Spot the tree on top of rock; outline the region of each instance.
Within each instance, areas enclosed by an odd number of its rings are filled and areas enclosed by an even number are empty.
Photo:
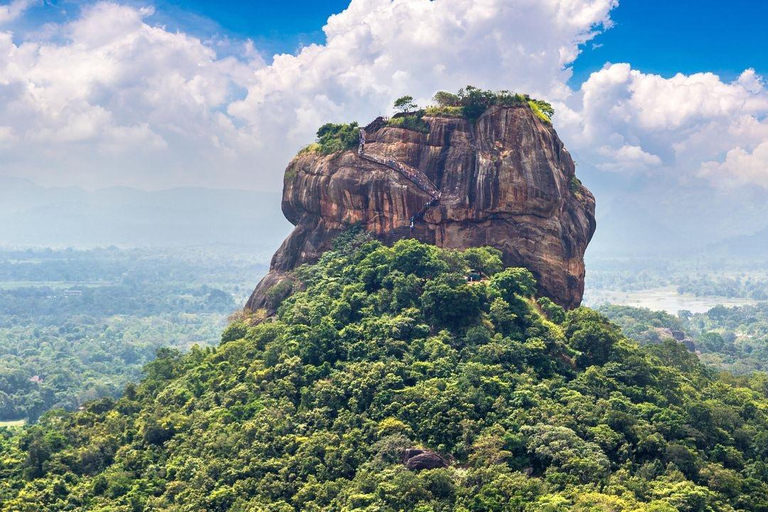
[[[414,102],[414,98],[410,95],[406,95],[399,98],[394,102],[394,109],[399,113],[406,114],[418,109],[418,105]]]

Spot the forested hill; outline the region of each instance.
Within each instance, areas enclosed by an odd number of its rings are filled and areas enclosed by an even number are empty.
[[[11,511],[70,510],[133,511],[497,511],[693,511],[768,510],[768,428],[766,382],[756,377],[737,388],[708,373],[684,347],[671,342],[640,348],[600,315],[583,307],[566,313],[546,298],[534,299],[535,282],[525,269],[503,268],[497,251],[477,248],[458,253],[404,239],[390,248],[350,233],[315,265],[299,270],[294,293],[280,305],[276,318],[253,326],[237,321],[225,331],[220,348],[196,349],[185,355],[168,350],[146,367],[144,380],[115,401],[103,398],[74,414],[50,412],[35,426],[16,434],[5,432],[0,455],[0,509]],[[432,450],[436,469],[415,470],[405,455],[412,448]]]

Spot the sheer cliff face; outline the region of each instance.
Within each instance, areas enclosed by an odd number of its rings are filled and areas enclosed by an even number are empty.
[[[441,192],[439,204],[423,210],[432,198],[403,175],[387,167],[361,158],[355,150],[326,156],[310,152],[297,156],[286,169],[282,207],[285,216],[297,227],[274,256],[270,272],[254,291],[246,307],[254,310],[268,306],[268,292],[300,264],[314,261],[331,246],[333,238],[351,224],[359,224],[387,244],[411,236],[438,246],[457,249],[487,245],[502,250],[506,265],[528,267],[537,277],[541,293],[570,309],[580,304],[584,283],[583,254],[595,230],[594,197],[574,179],[574,163],[551,125],[537,118],[527,106],[489,109],[476,123],[454,118],[425,118],[431,130],[426,134],[373,122],[367,129],[366,154],[397,160],[426,174]],[[423,211],[411,229],[411,217]]]

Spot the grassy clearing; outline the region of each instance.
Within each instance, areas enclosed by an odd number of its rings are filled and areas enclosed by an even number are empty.
[[[26,424],[26,420],[24,419],[19,419],[21,420],[5,421],[0,421],[0,428],[22,427]]]

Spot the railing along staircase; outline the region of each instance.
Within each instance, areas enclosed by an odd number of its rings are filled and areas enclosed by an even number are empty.
[[[366,136],[365,129],[360,128],[358,155],[363,159],[381,165],[385,166],[399,173],[413,183],[421,190],[430,196],[431,200],[417,213],[410,218],[410,227],[413,232],[415,220],[421,220],[424,216],[429,208],[436,206],[439,202],[441,197],[441,193],[430,179],[423,173],[417,169],[390,158],[383,158],[378,156],[365,153]]]

